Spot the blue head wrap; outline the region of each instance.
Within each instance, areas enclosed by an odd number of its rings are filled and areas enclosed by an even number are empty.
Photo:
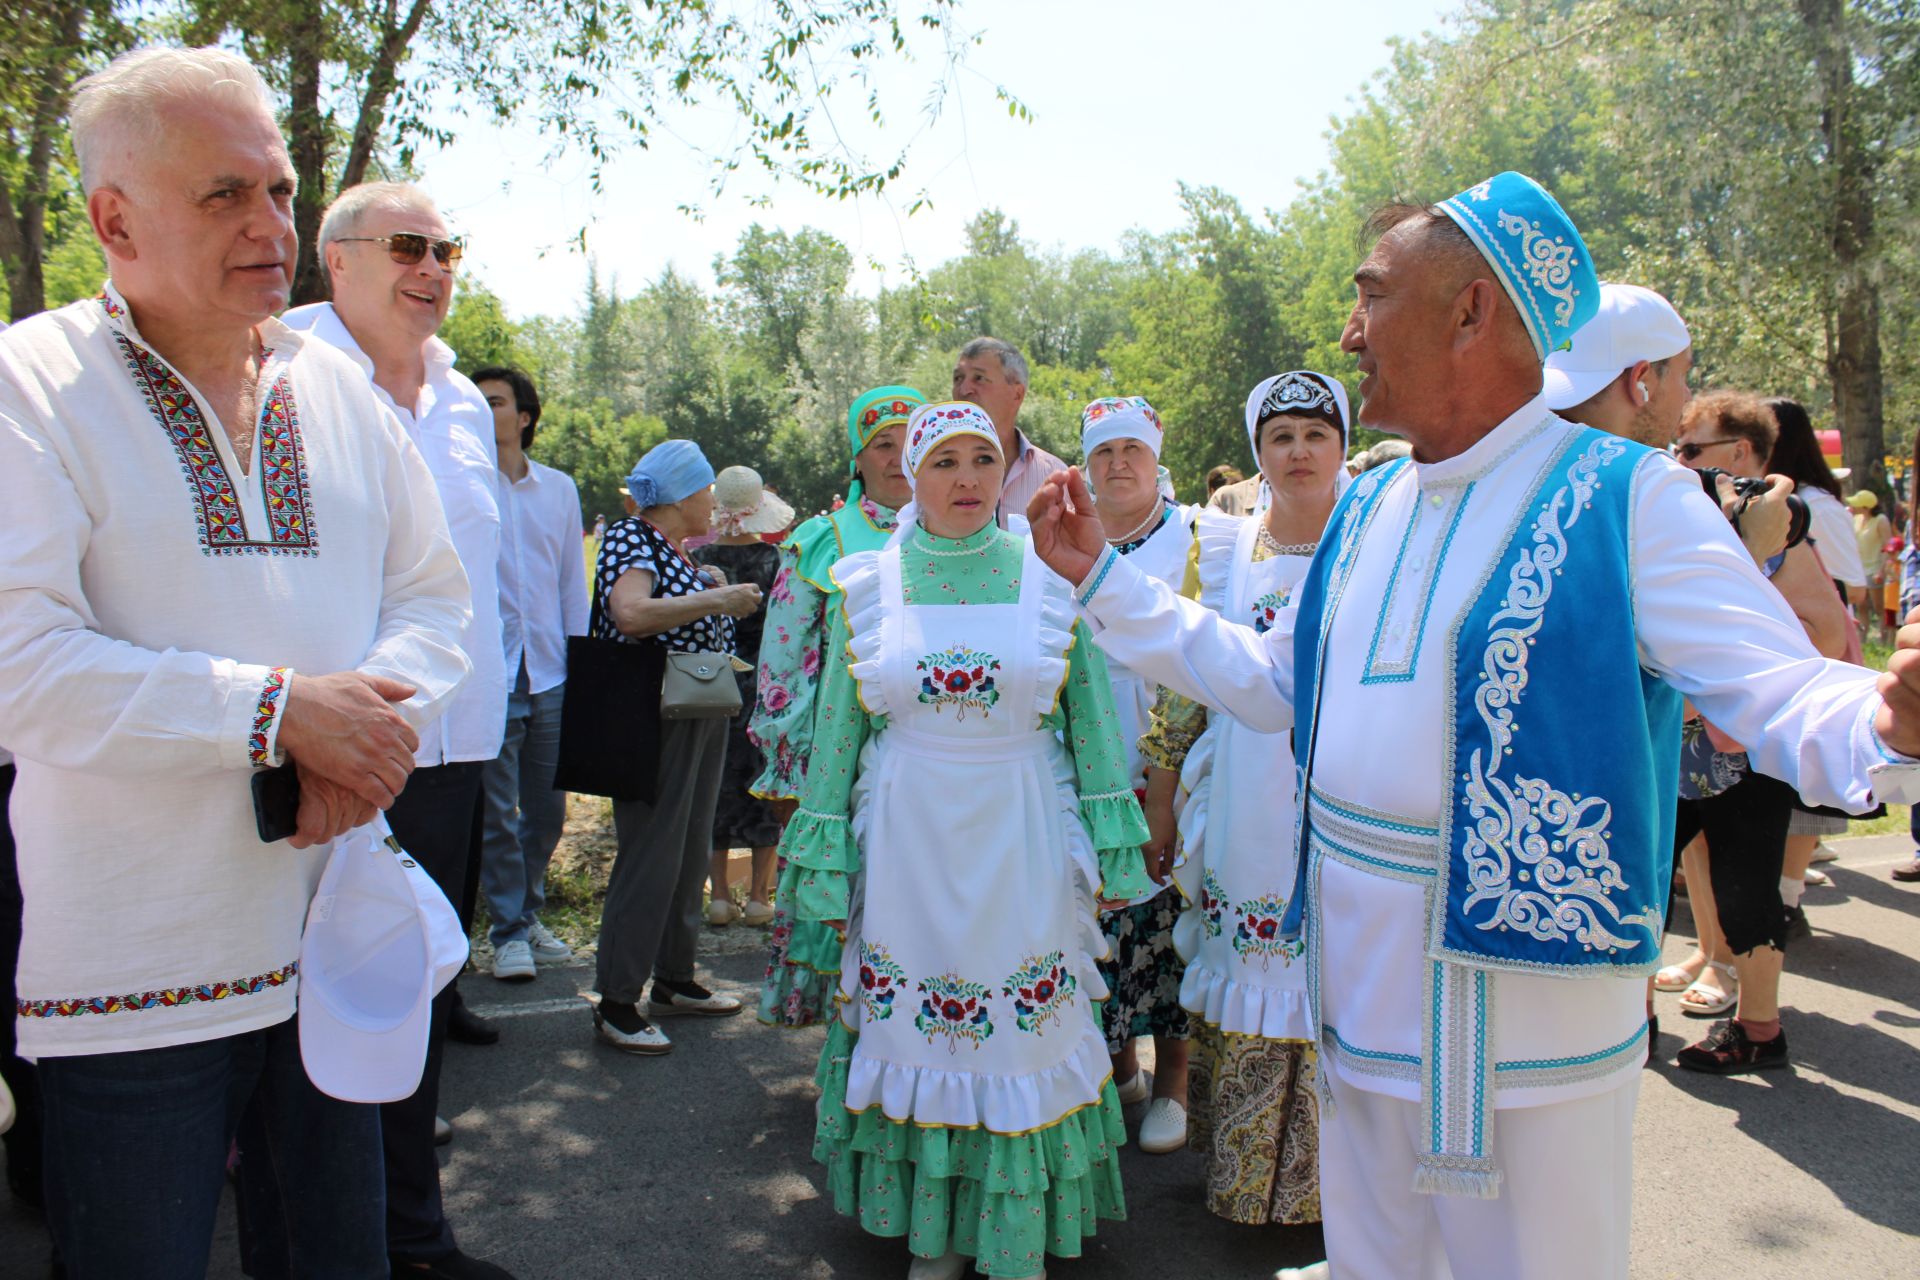
[[[715,482],[715,473],[698,445],[688,440],[668,439],[648,451],[635,465],[627,478],[627,491],[640,508],[667,505],[678,502]]]
[[[1439,207],[1466,234],[1489,264],[1518,311],[1541,360],[1570,343],[1572,334],[1596,314],[1599,306],[1599,281],[1589,253],[1573,223],[1551,194],[1529,177],[1510,171],[1494,176],[1441,203]]]

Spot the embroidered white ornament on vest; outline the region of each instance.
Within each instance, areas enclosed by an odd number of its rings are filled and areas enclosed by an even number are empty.
[[[1540,941],[1577,941],[1594,950],[1609,952],[1633,947],[1640,940],[1615,931],[1630,927],[1657,928],[1657,921],[1643,912],[1623,916],[1608,895],[1627,886],[1607,841],[1612,808],[1604,798],[1571,796],[1541,779],[1515,778],[1511,785],[1498,775],[1516,730],[1513,710],[1527,687],[1529,653],[1568,550],[1567,535],[1588,505],[1600,469],[1625,450],[1617,439],[1597,440],[1569,470],[1567,484],[1552,497],[1532,526],[1531,549],[1521,554],[1512,568],[1504,608],[1494,616],[1483,660],[1485,677],[1474,696],[1474,706],[1490,735],[1490,752],[1474,749],[1465,792],[1471,820],[1462,851],[1472,891],[1461,904],[1463,917],[1487,901],[1496,904],[1491,914],[1473,926],[1484,931],[1510,927]]]
[[[1497,219],[1502,230],[1521,237],[1521,251],[1524,266],[1537,288],[1558,300],[1554,313],[1557,324],[1568,325],[1574,312],[1578,291],[1571,286],[1572,270],[1575,263],[1573,247],[1560,238],[1550,237],[1542,231],[1539,224],[1503,211],[1498,212]]]

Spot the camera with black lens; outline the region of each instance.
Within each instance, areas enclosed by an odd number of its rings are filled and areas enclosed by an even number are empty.
[[[1724,474],[1741,500],[1729,518],[1737,533],[1740,527],[1740,517],[1754,500],[1768,493],[1772,486],[1763,478],[1737,477],[1717,467],[1697,470],[1705,494],[1719,506],[1721,499],[1716,480]],[[1797,494],[1789,494],[1786,499],[1789,512],[1789,526],[1785,547],[1790,548],[1803,542],[1810,528],[1810,512],[1804,500]]]

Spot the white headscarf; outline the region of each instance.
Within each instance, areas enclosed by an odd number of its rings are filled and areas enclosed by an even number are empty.
[[[969,402],[947,401],[918,406],[908,419],[903,457],[903,471],[910,490],[917,490],[917,471],[936,448],[947,439],[961,435],[973,435],[990,442],[996,453],[1002,453],[999,435],[990,417],[981,408]],[[888,541],[888,547],[904,544],[917,523],[919,512],[917,500],[911,500],[898,512],[896,528]]]
[[[1352,482],[1344,464],[1351,428],[1348,398],[1338,378],[1308,370],[1293,370],[1262,380],[1249,394],[1245,407],[1245,425],[1255,466],[1259,472],[1258,432],[1260,423],[1269,418],[1283,414],[1318,416],[1332,411],[1340,428],[1342,464],[1337,470],[1334,485],[1336,497]],[[1263,472],[1259,507],[1269,506],[1270,498]]]
[[[1120,439],[1137,439],[1146,444],[1157,460],[1161,454],[1164,431],[1159,415],[1142,396],[1101,398],[1091,401],[1084,407],[1082,415],[1082,457],[1089,460],[1093,452],[1103,444]]]

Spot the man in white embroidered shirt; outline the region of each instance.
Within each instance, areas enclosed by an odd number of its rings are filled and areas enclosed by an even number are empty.
[[[501,527],[491,409],[472,382],[452,368],[456,355],[435,334],[446,316],[462,249],[425,193],[407,184],[377,183],[353,187],[336,198],[322,222],[319,240],[335,301],[292,309],[283,319],[290,327],[343,352],[366,372],[378,399],[393,411],[428,463],[472,592],[473,620],[463,644],[473,675],[436,725],[424,733],[408,789],[387,815],[394,834],[460,910],[463,925],[471,925],[480,856],[480,795],[483,769],[500,753],[508,697],[497,579]],[[426,1071],[414,1096],[382,1107],[383,1140],[387,1155],[388,1246],[397,1273],[497,1280],[505,1271],[459,1252],[443,1209],[433,1145],[441,1050],[459,999],[456,985],[436,996]]]
[[[37,1059],[44,1100],[50,1222],[71,1276],[204,1275],[233,1125],[242,1108],[259,1116],[287,1206],[285,1268],[300,1274],[384,1276],[378,1111],[324,1097],[305,1078],[294,1019],[302,925],[332,838],[368,820],[406,786],[421,730],[463,681],[467,590],[425,463],[349,362],[270,318],[287,300],[296,248],[291,207],[295,177],[266,86],[250,65],[223,50],[146,50],[125,55],[76,87],[70,121],[90,218],[112,274],[102,296],[30,318],[0,336],[0,736],[19,756],[11,813],[26,907],[14,1005],[22,1055]],[[302,780],[297,837],[263,844],[248,783],[285,756]]]
[[[566,637],[587,634],[588,607],[579,497],[572,478],[527,456],[540,417],[540,398],[532,379],[521,369],[491,366],[475,370],[473,380],[492,410],[501,477],[502,540],[499,573],[508,672],[512,681],[502,753],[484,769],[484,824],[481,883],[489,905],[496,979],[531,981],[538,963],[560,963],[572,952],[540,922],[546,868],[564,828],[566,795],[554,789],[566,668]]]
[[[1037,550],[1073,582],[1100,645],[1134,670],[1273,732],[1292,726],[1301,785],[1300,882],[1284,886],[1287,932],[1304,926],[1323,1080],[1320,1172],[1329,1266],[1343,1280],[1452,1275],[1477,1280],[1624,1280],[1629,1270],[1632,1118],[1646,1045],[1645,976],[1657,967],[1671,860],[1682,694],[1751,749],[1756,766],[1820,802],[1856,809],[1915,790],[1920,744],[1920,653],[1896,653],[1889,677],[1820,659],[1695,478],[1663,453],[1553,416],[1541,398],[1541,361],[1593,314],[1600,285],[1573,223],[1538,183],[1507,172],[1435,206],[1393,205],[1372,222],[1378,243],[1356,274],[1359,297],[1341,341],[1360,361],[1363,423],[1407,437],[1414,454],[1362,474],[1338,503],[1293,609],[1263,636],[1198,608],[1109,554],[1077,472],[1049,480],[1030,508]],[[1393,758],[1379,754],[1380,725],[1394,726]],[[1920,626],[1907,627],[1902,647],[1920,649]]]

